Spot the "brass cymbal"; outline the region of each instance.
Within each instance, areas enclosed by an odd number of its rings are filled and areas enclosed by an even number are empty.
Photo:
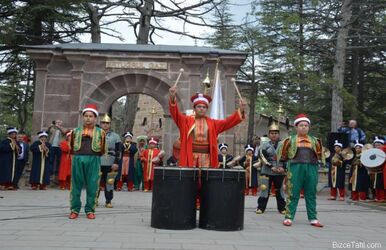
[[[322,147],[322,153],[323,153],[325,158],[329,158],[331,154],[330,150],[328,148],[324,147]]]
[[[107,180],[107,184],[112,185],[114,184],[115,180],[114,178],[110,178]]]
[[[343,158],[345,159],[343,160],[350,160],[354,157],[354,153],[351,148],[347,148],[343,149],[341,153]]]
[[[362,151],[363,152],[367,151],[366,150],[374,148],[372,144],[368,143],[364,145]]]

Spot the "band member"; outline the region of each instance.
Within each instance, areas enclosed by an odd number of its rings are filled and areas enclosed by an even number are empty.
[[[37,133],[39,139],[31,145],[30,149],[33,154],[33,158],[30,176],[30,182],[32,190],[37,190],[38,188],[41,190],[46,190],[47,186],[50,182],[50,175],[52,170],[50,166],[50,160],[49,162],[50,156],[51,144],[47,142],[48,135],[45,131],[41,131]]]
[[[261,174],[259,180],[260,188],[261,192],[258,201],[258,206],[255,214],[261,214],[265,211],[269,198],[270,190],[272,187],[272,183],[275,187],[275,195],[277,203],[277,208],[280,213],[285,214],[285,204],[283,188],[283,182],[286,174],[285,169],[284,162],[277,160],[276,151],[278,147],[279,142],[280,138],[280,134],[279,125],[274,122],[273,121],[269,127],[268,137],[271,141],[263,143],[260,147],[260,151],[259,155],[262,163]]]
[[[339,192],[339,199],[340,201],[344,201],[345,197],[345,170],[344,159],[342,155],[342,153],[343,144],[336,140],[334,144],[334,150],[335,152],[331,160],[331,166],[329,170],[329,180],[330,192],[330,196],[329,200],[336,200],[338,190]]]
[[[172,154],[167,160],[167,166],[173,167],[177,167],[178,163],[179,153],[181,145],[179,138],[173,143],[173,150]]]
[[[180,112],[176,100],[176,87],[174,86],[169,89],[170,96],[169,101],[169,107],[170,113],[180,132],[181,147],[180,150],[179,165],[187,167],[206,167],[219,168],[218,156],[217,137],[220,133],[233,127],[239,123],[244,119],[244,109],[246,105],[241,99],[240,102],[240,108],[227,118],[223,120],[216,120],[205,116],[211,101],[211,97],[203,94],[198,93],[192,96],[191,100],[193,104],[194,115],[185,115]]]
[[[101,157],[107,152],[106,135],[103,129],[96,126],[96,120],[99,114],[95,104],[89,104],[82,110],[83,122],[83,126],[74,129],[71,135],[70,147],[73,155],[71,179],[71,190],[70,195],[71,211],[69,219],[75,219],[77,218],[81,208],[81,190],[85,185],[86,193],[86,201],[85,210],[88,219],[95,219],[95,208],[97,200],[97,194],[99,187],[99,177],[101,162]]]
[[[228,145],[224,143],[223,143],[219,145],[219,149],[221,153],[218,156],[219,164],[219,168],[229,168],[229,166],[227,164],[233,160],[233,156],[227,153],[228,151]]]
[[[245,156],[242,157],[239,162],[242,167],[246,170],[246,178],[245,195],[249,195],[250,193],[254,196],[258,195],[257,194],[258,178],[258,173],[257,168],[259,167],[258,164],[258,160],[259,161],[258,157],[254,155],[254,148],[249,144],[245,146]]]
[[[156,149],[157,143],[157,141],[153,138],[152,137],[148,143],[148,149],[144,150],[142,154],[142,158],[141,159],[143,163],[144,186],[144,191],[147,192],[151,190],[152,190],[154,175],[154,167],[159,165],[162,164],[162,157],[160,158],[159,156],[161,152],[157,147]]]
[[[383,172],[378,172],[380,173],[376,173],[374,179],[374,183],[373,187],[375,190],[375,201],[378,202],[383,202],[386,200],[386,196],[384,183],[384,179]],[[378,136],[375,136],[373,140],[373,146],[378,149],[383,150],[383,146],[384,148],[385,141]]]
[[[17,136],[17,142],[19,146],[19,153],[17,159],[16,169],[14,178],[13,185],[15,189],[19,189],[19,188],[18,184],[23,173],[25,167],[28,162],[29,158],[29,144],[24,141],[25,136],[27,136],[23,133],[19,133]]]
[[[60,146],[61,153],[61,157],[58,176],[59,184],[61,190],[70,189],[71,179],[71,165],[72,157],[71,153],[70,146],[71,131],[67,131],[69,132],[66,132],[66,139],[61,141]]]
[[[127,132],[123,135],[124,137],[124,141],[121,147],[121,153],[122,157],[121,164],[121,173],[120,179],[118,182],[118,190],[122,189],[122,184],[126,182],[128,191],[133,191],[134,185],[134,178],[135,164],[134,157],[138,150],[136,146],[136,143],[132,142],[132,140],[133,136],[131,132]]]
[[[100,181],[100,185],[104,187],[105,201],[105,207],[109,208],[113,208],[112,202],[113,196],[113,192],[114,188],[106,188],[107,181],[107,177],[109,172],[117,172],[119,167],[118,165],[120,157],[121,140],[119,135],[111,130],[111,118],[105,113],[100,120],[100,125],[106,135],[107,154],[101,156],[101,173],[102,173]],[[98,197],[99,199],[100,190],[98,192]]]
[[[370,180],[367,169],[361,163],[360,159],[362,151],[363,146],[364,145],[358,142],[357,140],[354,146],[355,152],[355,156],[352,161],[351,164],[350,175],[349,184],[350,182],[351,196],[353,201],[358,201],[356,200],[364,201],[366,200],[367,192],[369,188],[370,184]]]
[[[60,164],[61,156],[60,143],[62,140],[65,134],[66,130],[62,126],[62,121],[60,120],[54,120],[51,125],[47,129],[48,139],[47,137],[47,142],[51,144],[50,161],[50,166],[52,170],[51,176],[52,175],[58,175]]]
[[[280,161],[287,161],[287,195],[285,218],[282,225],[291,226],[294,219],[299,199],[301,189],[304,188],[304,194],[306,203],[307,215],[311,225],[317,227],[324,227],[317,219],[316,204],[316,195],[318,179],[318,174],[319,162],[325,163],[324,156],[322,152],[322,145],[320,140],[308,134],[311,122],[309,118],[304,114],[300,114],[296,116],[294,123],[296,130],[296,135],[292,135],[279,144],[277,156]]]
[[[14,184],[15,176],[17,165],[17,160],[20,150],[19,144],[17,142],[17,129],[13,127],[9,127],[7,130],[8,137],[1,142],[0,147],[1,162],[0,167],[0,185],[4,186],[4,188],[10,190],[14,190]]]
[[[143,170],[143,165],[141,159],[143,151],[148,147],[146,141],[147,143],[147,136],[145,135],[141,135],[136,138],[137,142],[137,148],[138,150],[134,157],[135,166],[134,177],[134,189],[137,190],[144,189]],[[141,186],[142,183],[142,188]]]

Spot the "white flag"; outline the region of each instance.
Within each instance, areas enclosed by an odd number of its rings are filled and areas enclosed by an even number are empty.
[[[224,119],[224,111],[223,102],[221,85],[220,76],[220,71],[217,71],[214,88],[212,101],[211,108],[210,117],[214,119]]]

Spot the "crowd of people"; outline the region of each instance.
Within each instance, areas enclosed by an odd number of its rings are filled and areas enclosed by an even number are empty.
[[[215,120],[206,116],[211,97],[203,94],[197,94],[191,97],[195,115],[185,115],[179,111],[176,101],[176,87],[171,87],[170,92],[169,110],[172,117],[180,131],[180,137],[173,145],[172,156],[166,160],[164,151],[158,148],[158,143],[156,139],[142,135],[135,137],[129,130],[121,136],[111,130],[111,118],[106,114],[102,115],[97,126],[99,114],[96,105],[90,103],[82,110],[83,124],[77,128],[66,130],[60,120],[53,121],[47,131],[39,131],[37,135],[38,139],[30,145],[24,133],[11,126],[7,130],[8,137],[0,143],[0,188],[4,190],[17,190],[26,164],[31,161],[29,181],[32,190],[45,190],[51,184],[52,176],[56,177],[61,190],[70,189],[71,208],[70,219],[76,219],[81,209],[81,190],[85,186],[87,194],[85,209],[88,219],[94,219],[100,191],[104,192],[106,208],[112,208],[114,191],[152,191],[155,166],[165,165],[170,167],[185,166],[189,167],[242,168],[246,170],[245,195],[258,196],[256,214],[264,214],[270,196],[276,196],[278,212],[285,216],[283,225],[291,226],[294,218],[299,199],[304,197],[306,201],[307,215],[311,225],[318,227],[324,227],[317,218],[316,205],[316,188],[320,166],[329,166],[330,200],[344,200],[346,186],[350,188],[352,200],[364,200],[374,197],[375,201],[382,202],[386,200],[386,182],[385,171],[371,172],[361,163],[360,158],[366,139],[365,133],[358,128],[355,120],[350,120],[348,126],[344,123],[338,131],[347,135],[354,155],[349,159],[342,154],[343,146],[342,142],[335,140],[333,153],[327,160],[321,141],[309,134],[311,119],[304,114],[300,114],[294,119],[295,134],[281,140],[279,124],[271,119],[266,136],[260,138],[256,136],[251,143],[246,145],[244,156],[233,156],[228,153],[229,146],[224,143],[218,144],[218,134],[237,125],[245,119],[244,112],[245,103],[240,99],[239,108],[225,120]],[[380,136],[372,140],[372,146],[386,151],[384,138]],[[351,169],[347,184],[346,169]],[[200,197],[197,196],[197,207],[200,207]],[[32,152],[32,162],[28,157]]]
[[[371,148],[375,148],[386,152],[386,147],[384,138],[379,136],[375,136],[370,144],[365,145],[358,140],[352,145],[352,149],[349,145],[345,150],[342,142],[335,140],[334,145],[334,151],[330,159],[329,176],[330,200],[337,200],[344,201],[346,196],[346,186],[350,192],[350,198],[355,201],[362,201],[373,200],[377,202],[386,202],[386,172],[383,164],[375,168],[368,168],[362,163],[361,158],[362,152]],[[346,171],[349,171],[349,175],[346,179]]]

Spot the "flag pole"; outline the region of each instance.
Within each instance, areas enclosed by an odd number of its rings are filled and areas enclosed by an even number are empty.
[[[218,75],[218,69],[220,58],[218,57],[216,61],[215,74],[214,79],[214,83],[216,83]],[[213,88],[213,92],[214,90],[216,88]],[[213,96],[213,93],[212,94]]]

